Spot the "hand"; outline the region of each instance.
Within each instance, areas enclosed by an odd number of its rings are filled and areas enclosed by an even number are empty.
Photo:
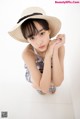
[[[63,34],[59,34],[56,38],[56,43],[55,48],[60,48],[63,44],[64,46],[65,40],[65,35]]]
[[[48,56],[52,57],[53,53],[53,50],[56,44],[57,44],[57,40],[55,38],[54,40],[50,40],[49,43],[48,48],[46,52],[47,55],[48,53]]]
[[[60,34],[55,38],[57,39],[51,40],[50,40],[47,51],[46,50],[46,54],[48,54],[48,56],[52,57],[53,53],[53,50],[57,48],[57,49],[61,47],[65,42],[65,35],[64,34]]]

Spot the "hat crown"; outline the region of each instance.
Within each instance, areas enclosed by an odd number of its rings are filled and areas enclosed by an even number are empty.
[[[41,8],[37,7],[30,7],[26,9],[22,12],[21,17],[22,17],[35,13],[40,13],[44,15],[46,15],[45,11]]]

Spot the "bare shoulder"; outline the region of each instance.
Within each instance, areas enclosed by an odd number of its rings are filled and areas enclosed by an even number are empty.
[[[27,61],[31,59],[35,60],[35,55],[31,45],[30,44],[23,50],[22,55],[22,57],[24,61],[26,60]]]
[[[25,63],[26,65],[27,63],[27,66],[31,75],[31,78],[32,84],[36,89],[40,89],[39,85],[41,77],[41,74],[39,70],[37,69],[36,64],[36,59],[35,61],[36,57],[33,50],[31,45],[28,45],[24,50],[22,54],[22,57]]]

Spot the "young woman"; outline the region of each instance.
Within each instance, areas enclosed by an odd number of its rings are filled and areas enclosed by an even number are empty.
[[[60,86],[64,78],[64,57],[65,49],[64,51],[65,35],[63,34],[58,34],[55,39],[50,39],[53,37],[59,32],[61,25],[61,23],[59,19],[55,17],[49,16],[46,15],[43,9],[42,9],[38,7],[30,7],[23,11],[22,16],[17,23],[17,24],[14,29],[12,29],[9,33],[11,36],[20,41],[29,43],[25,49],[24,50],[22,56],[25,63],[26,73],[26,77],[27,81],[31,82],[33,87],[40,93],[43,94],[49,93],[51,94],[55,92],[57,86]]]

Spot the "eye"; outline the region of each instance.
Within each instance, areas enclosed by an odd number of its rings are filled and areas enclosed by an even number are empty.
[[[40,35],[44,35],[45,32],[41,32]]]
[[[34,40],[35,39],[33,35],[31,38],[30,36],[30,40]]]

